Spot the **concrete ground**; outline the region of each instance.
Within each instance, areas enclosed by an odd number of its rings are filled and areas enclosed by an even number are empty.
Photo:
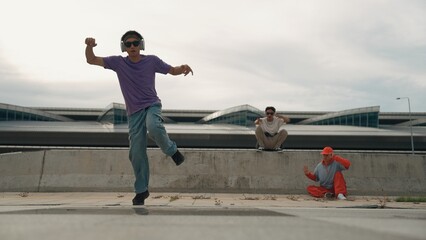
[[[0,239],[151,239],[245,239],[349,239],[426,239],[426,203],[403,203],[395,202],[393,197],[350,196],[347,201],[316,199],[306,195],[227,194],[197,193],[151,193],[144,206],[131,206],[131,200],[135,194],[127,192],[74,192],[52,193],[2,192],[0,196]]]

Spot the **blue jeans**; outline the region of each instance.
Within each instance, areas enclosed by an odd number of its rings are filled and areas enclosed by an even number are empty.
[[[129,139],[130,143],[129,156],[134,172],[135,178],[134,188],[136,193],[141,193],[148,190],[149,178],[149,166],[147,152],[147,130],[149,135],[166,155],[171,156],[177,151],[176,143],[170,140],[166,131],[163,125],[163,120],[161,114],[162,105],[159,102],[149,107],[141,110],[129,116]]]

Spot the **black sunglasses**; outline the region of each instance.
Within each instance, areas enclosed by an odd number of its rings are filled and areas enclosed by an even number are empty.
[[[133,43],[133,46],[137,47],[139,46],[141,42],[140,40],[135,40],[137,41],[129,42],[131,41],[127,42],[124,42],[124,45],[128,48],[130,48]]]
[[[274,112],[266,112],[266,115],[274,115]]]

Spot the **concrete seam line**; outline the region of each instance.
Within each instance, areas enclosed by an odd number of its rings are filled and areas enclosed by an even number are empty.
[[[43,153],[42,163],[40,176],[39,179],[37,192],[40,192],[40,188],[41,182],[44,172],[45,159],[46,155],[46,150],[44,150]]]

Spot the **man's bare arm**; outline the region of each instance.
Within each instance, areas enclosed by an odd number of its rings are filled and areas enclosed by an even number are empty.
[[[263,119],[257,118],[255,121],[255,125],[257,125],[261,124],[262,120]]]
[[[285,123],[289,123],[290,122],[290,118],[286,117],[287,116],[276,115],[277,117],[283,119]]]
[[[104,62],[102,57],[99,57],[95,55],[93,51],[93,47],[94,47],[97,45],[95,39],[93,38],[86,38],[85,41],[86,46],[85,53],[87,63],[91,64],[92,65],[96,65],[104,67]]]
[[[169,74],[173,75],[177,75],[184,74],[185,76],[190,73],[193,75],[193,71],[192,70],[188,65],[185,64],[180,66],[175,67],[171,67],[170,71],[169,69]]]

